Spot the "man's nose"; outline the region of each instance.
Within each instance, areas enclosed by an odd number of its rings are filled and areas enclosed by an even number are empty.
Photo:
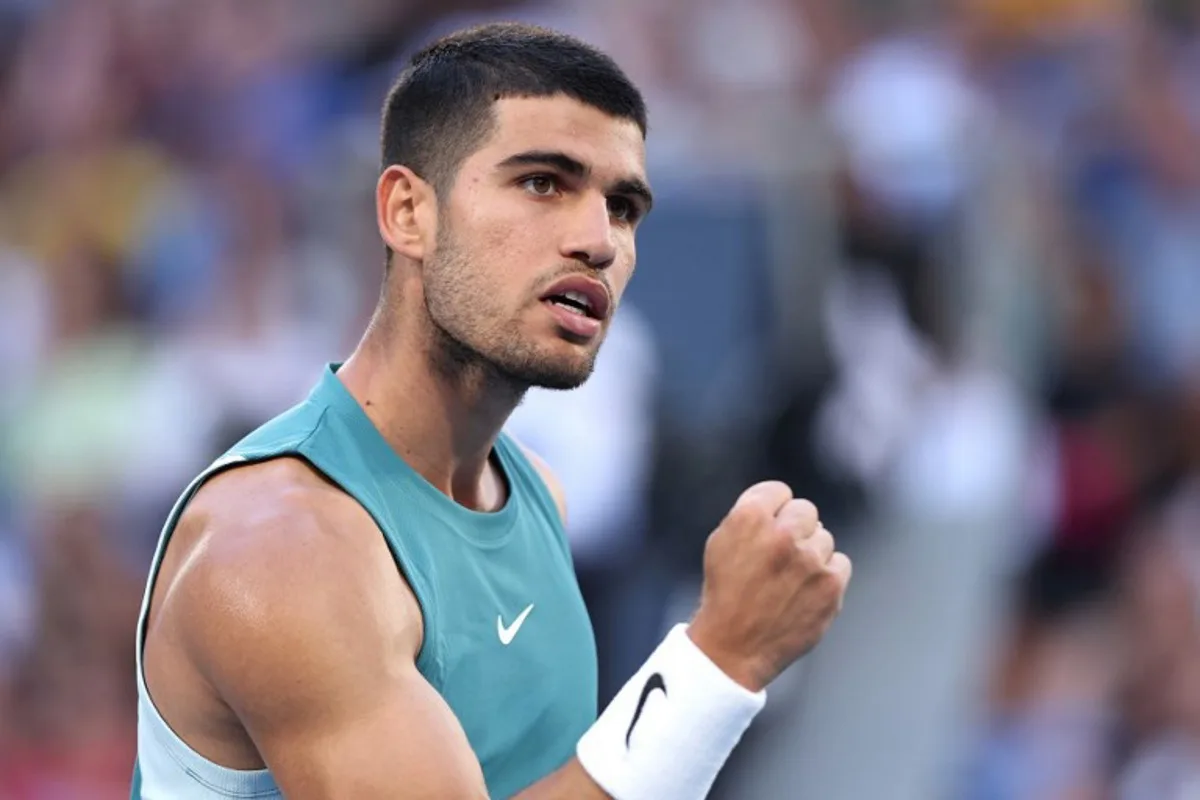
[[[589,198],[577,204],[571,216],[568,229],[562,243],[561,250],[565,257],[582,262],[595,269],[604,269],[612,264],[616,257],[616,246],[615,233],[606,198]]]

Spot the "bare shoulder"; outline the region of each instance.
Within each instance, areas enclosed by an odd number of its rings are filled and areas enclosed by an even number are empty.
[[[549,465],[542,457],[518,440],[512,439],[521,449],[542,479],[554,500],[564,526],[567,521],[567,508],[565,491],[562,484]]]
[[[372,519],[359,505],[302,461],[282,459],[251,466],[240,466],[213,478],[193,499],[168,550],[163,586],[154,590],[162,621],[157,639],[161,681],[154,701],[174,700],[168,720],[219,762],[241,769],[268,768],[283,794],[289,797],[482,797],[484,778],[466,736],[449,707],[417,668],[421,612]]]
[[[192,554],[179,577],[205,591],[241,592],[247,601],[279,590],[287,591],[292,602],[302,601],[301,587],[317,592],[348,572],[363,578],[396,572],[372,517],[353,499],[299,458],[281,458],[228,471],[211,479],[197,492],[179,522],[179,532],[192,541]]]
[[[239,696],[268,700],[282,672],[295,682],[339,666],[328,662],[354,652],[362,664],[384,662],[395,657],[414,659],[421,638],[419,606],[400,574],[373,520],[359,504],[299,459],[285,458],[235,469],[215,477],[196,494],[180,522],[178,534],[184,539],[164,599],[164,612],[188,621],[183,635],[196,667],[228,702],[237,706]]]

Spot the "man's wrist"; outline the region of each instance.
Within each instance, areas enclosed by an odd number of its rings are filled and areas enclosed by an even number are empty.
[[[759,692],[766,688],[769,681],[765,670],[755,664],[749,659],[733,655],[723,648],[709,636],[703,624],[697,625],[694,620],[687,628],[687,635],[694,645],[718,668],[732,680],[751,692]]]
[[[677,625],[578,743],[576,752],[581,765],[601,788],[617,800],[699,800],[707,796],[718,771],[765,702],[765,692],[753,692],[726,674],[688,636],[685,625]]]

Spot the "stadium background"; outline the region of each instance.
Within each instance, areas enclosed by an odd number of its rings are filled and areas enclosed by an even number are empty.
[[[241,433],[301,397],[324,362],[347,354],[377,297],[382,255],[371,212],[381,98],[403,57],[429,38],[470,21],[523,18],[577,33],[610,51],[643,88],[651,105],[650,169],[661,204],[641,231],[639,270],[592,384],[571,395],[532,394],[511,424],[564,475],[580,576],[595,618],[607,695],[694,601],[703,539],[742,486],[761,477],[782,477],[818,502],[857,566],[844,614],[823,646],[786,675],[719,783],[720,797],[840,800],[1175,800],[1200,791],[1200,4],[1189,0],[586,0],[531,5],[474,0],[0,0],[0,799],[67,800],[126,797],[134,746],[133,625],[151,549],[164,513],[186,480]]]

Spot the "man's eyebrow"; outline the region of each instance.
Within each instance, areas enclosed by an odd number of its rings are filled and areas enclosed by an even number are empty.
[[[644,212],[649,212],[653,205],[654,201],[653,193],[647,183],[639,178],[629,178],[617,182],[612,188],[612,192],[617,194],[634,196],[640,199],[644,206]]]
[[[589,172],[588,167],[578,160],[558,151],[528,151],[508,157],[497,166],[501,168],[508,168],[518,166],[550,166],[574,177],[585,177]]]
[[[580,161],[560,151],[550,151],[534,150],[515,154],[501,161],[498,167],[503,169],[521,166],[540,166],[551,167],[573,177],[582,178],[590,174],[590,168]],[[653,193],[645,180],[633,177],[620,180],[611,186],[609,192],[617,194],[638,197],[648,212],[653,205]]]

